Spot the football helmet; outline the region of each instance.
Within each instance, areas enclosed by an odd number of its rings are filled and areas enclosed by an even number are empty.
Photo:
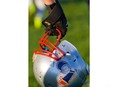
[[[33,69],[35,77],[38,83],[43,87],[80,87],[85,83],[87,75],[89,74],[89,68],[87,64],[84,61],[78,52],[75,46],[74,46],[69,42],[65,40],[60,42],[61,32],[57,29],[56,29],[59,34],[59,35],[55,44],[51,43],[49,39],[49,32],[48,32],[41,38],[39,42],[40,46],[40,48],[34,51],[33,60]]]

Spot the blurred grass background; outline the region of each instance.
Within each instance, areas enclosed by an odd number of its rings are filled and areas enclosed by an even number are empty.
[[[68,21],[68,31],[66,35],[63,39],[63,40],[67,40],[73,44],[78,50],[83,59],[89,64],[89,32],[90,34],[89,29],[89,8],[86,0],[60,0],[60,2],[63,8],[65,14]],[[39,28],[38,30],[34,28],[32,24],[29,24],[29,32],[28,30],[29,36],[29,87],[41,87],[37,82],[35,79],[32,68],[32,59],[33,51],[39,47],[38,44],[39,39],[41,38],[44,33],[44,29],[43,25],[40,30]],[[83,87],[89,87],[89,76],[87,79],[87,82],[88,80],[87,84],[83,85]],[[48,13],[47,10],[45,16],[49,14]],[[31,20],[30,18],[29,20]]]

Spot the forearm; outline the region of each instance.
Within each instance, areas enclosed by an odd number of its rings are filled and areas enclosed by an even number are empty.
[[[43,0],[45,5],[51,5],[51,4],[55,3],[55,0]]]

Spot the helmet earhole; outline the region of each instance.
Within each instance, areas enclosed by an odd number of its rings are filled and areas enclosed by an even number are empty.
[[[73,62],[76,62],[76,59],[74,59]]]
[[[64,47],[65,47],[65,45],[61,45]]]
[[[68,50],[67,53],[70,53]]]

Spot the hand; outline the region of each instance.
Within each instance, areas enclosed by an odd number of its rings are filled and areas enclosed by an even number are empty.
[[[50,25],[50,27],[48,22],[46,25],[46,29],[45,30],[46,32],[49,31],[50,36],[58,36],[58,31],[57,33],[56,28],[60,30],[62,35],[61,39],[62,38],[66,35],[68,25],[66,19],[63,17],[61,17],[54,25]]]
[[[58,31],[57,33],[56,28],[60,30],[62,35],[61,39],[62,38],[66,35],[68,25],[67,22],[66,18],[60,5],[58,4],[60,3],[56,3],[54,7],[51,9],[50,14],[46,19],[42,22],[45,27],[46,27],[45,31],[50,33],[48,34],[51,36],[58,36]]]

